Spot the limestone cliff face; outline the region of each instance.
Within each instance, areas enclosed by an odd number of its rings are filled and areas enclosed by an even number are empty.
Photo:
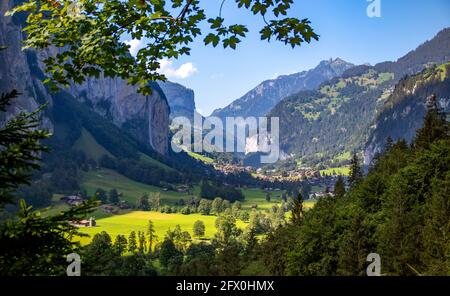
[[[141,143],[147,143],[154,149],[161,154],[166,154],[168,149],[169,106],[163,93],[156,88],[153,91],[152,95],[146,96],[137,93],[137,87],[129,85],[122,79],[101,78],[97,79],[89,79],[81,85],[73,85],[69,88],[69,92],[75,97],[82,101],[86,101],[92,106],[95,111],[111,121],[118,126],[128,131]]]
[[[167,99],[168,103],[170,107],[170,118],[172,118],[180,116],[184,116],[192,120],[196,109],[195,102],[195,95],[193,90],[185,87],[180,84],[168,81],[165,82],[160,82],[158,83],[165,95]]]
[[[2,1],[0,4],[0,45],[9,47],[5,50],[0,51],[0,93],[9,92],[13,89],[16,89],[23,94],[17,100],[13,101],[6,115],[2,113],[3,118],[0,118],[0,123],[4,123],[9,117],[18,112],[23,111],[29,111],[37,108],[38,105],[34,99],[35,93],[32,87],[33,83],[27,61],[25,53],[21,51],[21,36],[20,29],[17,25],[13,23],[12,18],[8,18],[4,17],[4,13],[10,8],[12,1]]]
[[[97,79],[91,78],[81,85],[72,85],[67,91],[78,100],[86,103],[98,113],[118,126],[129,132],[140,142],[151,147],[161,154],[167,154],[168,146],[169,107],[166,98],[157,85],[152,95],[146,96],[137,93],[137,87],[129,85],[122,79],[101,78]],[[33,110],[38,107],[38,102],[48,101],[52,106],[52,96],[41,82],[43,65],[42,61],[48,56],[52,54],[52,49],[41,52],[25,52],[21,50],[22,35],[21,30],[21,20],[16,17],[12,18],[3,16],[13,5],[13,1],[2,1],[0,5],[0,45],[9,46],[6,50],[0,51],[0,93],[16,89],[22,93],[21,97],[12,105],[8,113],[11,115],[21,110]],[[44,124],[51,129],[52,125],[50,120],[44,118]],[[6,118],[0,119],[3,123]]]

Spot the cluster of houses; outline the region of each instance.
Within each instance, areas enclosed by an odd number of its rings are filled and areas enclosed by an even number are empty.
[[[83,203],[83,198],[81,196],[77,195],[72,195],[68,196],[64,196],[59,199],[64,202],[71,206],[77,206]]]
[[[312,200],[316,200],[322,197],[329,196],[333,196],[335,195],[331,192],[327,193],[323,192],[311,192],[309,195],[309,199]]]
[[[115,205],[111,205],[107,204],[105,205],[101,205],[100,208],[107,213],[114,214],[118,214],[120,209],[121,210],[127,209],[131,208],[130,204],[126,201],[125,200],[121,200]],[[67,195],[69,196],[64,196],[60,198],[60,200],[71,206],[78,206],[82,204],[84,200],[82,196],[76,195]],[[84,222],[79,225],[86,224],[87,224],[87,222],[83,220]],[[95,220],[94,218],[94,222],[95,224]]]
[[[96,222],[95,218],[91,217],[87,220],[73,221],[69,221],[69,225],[70,224],[77,227],[92,227],[96,226]]]
[[[266,171],[261,168],[256,170],[256,176],[260,179],[267,181],[281,181],[285,180],[294,181],[303,180],[307,179],[320,178],[321,176],[319,171],[314,169],[304,168],[287,171],[281,173],[275,169]]]
[[[214,166],[215,170],[219,171],[226,175],[229,174],[233,174],[245,172],[250,173],[254,173],[255,171],[255,169],[253,167],[249,166],[242,166],[231,164],[214,164]]]

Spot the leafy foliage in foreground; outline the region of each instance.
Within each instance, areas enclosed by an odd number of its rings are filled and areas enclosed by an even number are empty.
[[[76,236],[83,236],[83,233],[78,232],[78,228],[69,224],[69,221],[83,219],[97,204],[94,202],[87,202],[80,206],[50,217],[43,217],[39,211],[34,211],[21,199],[17,219],[6,221],[0,225],[0,275],[64,275],[67,267],[66,256],[79,250],[80,245],[72,240]]]
[[[66,265],[66,256],[78,248],[79,244],[71,242],[74,235],[80,235],[75,227],[69,224],[69,220],[79,220],[92,210],[96,206],[95,202],[86,203],[55,216],[47,217],[42,217],[40,212],[33,211],[31,207],[26,204],[24,200],[20,200],[16,219],[3,221],[0,225],[0,275],[62,275]],[[12,117],[0,131],[0,206],[3,207],[5,203],[11,202],[11,193],[21,185],[29,183],[32,170],[39,168],[40,153],[48,149],[39,142],[51,136],[48,132],[40,128],[39,114],[42,108],[30,113],[21,113]],[[6,112],[6,107],[19,95],[16,91],[0,96],[0,112]]]
[[[67,85],[71,80],[80,84],[89,76],[97,77],[102,73],[108,77],[120,77],[127,80],[131,84],[140,86],[140,92],[147,94],[152,92],[148,82],[165,80],[165,76],[159,73],[160,59],[171,59],[190,54],[190,44],[203,33],[205,45],[211,44],[215,47],[220,43],[225,47],[235,49],[248,32],[247,26],[240,24],[227,25],[221,13],[224,2],[220,5],[219,16],[208,17],[199,0],[182,1],[178,0],[165,1],[161,0],[146,1],[128,0],[78,0],[75,4],[65,0],[63,3],[51,0],[29,0],[11,10],[8,15],[24,12],[28,13],[27,18],[25,48],[43,49],[53,45],[61,49],[59,53],[46,59],[46,72],[51,73],[51,78],[47,79],[55,88],[57,84]],[[236,0],[237,8],[241,10],[248,10],[262,18],[265,24],[260,32],[261,40],[276,40],[295,47],[319,37],[311,28],[309,19],[285,18],[294,0],[266,1]],[[145,44],[134,57],[129,54],[129,46],[121,40],[121,36],[129,34],[134,40],[146,40]],[[204,24],[209,29],[202,29]]]

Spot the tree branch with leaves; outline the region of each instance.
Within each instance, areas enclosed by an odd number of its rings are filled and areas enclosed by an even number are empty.
[[[221,43],[224,48],[235,49],[248,32],[247,26],[243,24],[227,24],[222,15],[222,8],[226,1],[218,1],[220,8],[219,16],[208,16],[198,0],[154,0],[150,1],[140,0],[29,0],[9,11],[8,15],[27,12],[27,22],[23,29],[26,34],[24,48],[46,49],[52,45],[58,49],[57,53],[45,60],[46,70],[50,77],[45,81],[54,89],[63,86],[68,86],[70,82],[81,83],[89,77],[98,77],[102,74],[106,77],[119,77],[127,80],[130,84],[139,86],[138,91],[148,95],[151,91],[149,82],[166,80],[165,76],[159,72],[161,59],[176,59],[181,56],[190,54],[192,42],[204,36],[202,40],[205,45],[217,46]],[[264,24],[260,31],[261,40],[275,40],[295,47],[319,38],[312,28],[308,19],[298,19],[287,16],[294,0],[234,0],[237,9],[246,10],[263,19]],[[129,54],[129,46],[122,40],[125,35],[134,39],[145,41],[145,45],[140,49],[135,57]]]

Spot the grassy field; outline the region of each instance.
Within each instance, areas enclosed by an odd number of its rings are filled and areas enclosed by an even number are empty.
[[[45,217],[58,214],[59,213],[67,210],[71,207],[63,201],[59,199],[63,196],[60,194],[55,194],[52,199],[52,206],[46,209],[42,209],[41,211],[43,216]],[[105,218],[110,216],[113,215],[106,212],[101,209],[96,209],[91,215],[97,219]]]
[[[172,191],[163,191],[162,188],[157,187],[133,181],[114,171],[106,169],[101,169],[99,170],[91,171],[84,173],[83,178],[82,187],[86,190],[88,195],[93,195],[98,188],[101,188],[107,191],[111,189],[116,188],[122,195],[121,199],[125,200],[134,205],[139,197],[146,193],[153,193],[160,192],[162,202],[168,204],[173,204],[181,198],[188,198],[191,196],[186,193],[180,193]]]
[[[110,157],[115,158],[110,152],[97,142],[90,132],[83,128],[81,135],[74,144],[74,149],[82,151],[86,154],[86,156],[93,159],[97,161],[104,155],[108,155]],[[140,160],[142,163],[146,163],[151,165],[165,169],[167,171],[174,171],[174,169],[161,162],[154,159],[142,153],[140,155]]]
[[[270,202],[266,201],[266,192],[261,189],[255,189],[244,189],[242,190],[245,196],[245,200],[242,204],[244,209],[251,209],[252,205],[257,204],[257,209],[262,210],[269,210],[274,205],[281,205],[282,201],[281,194],[282,196],[282,191],[271,191],[271,198]],[[314,206],[314,201],[305,201],[304,204],[305,208],[308,209]]]
[[[186,150],[187,154],[193,158],[201,161],[207,164],[211,164],[215,161],[212,158],[196,153],[192,151]]]
[[[75,143],[73,148],[82,151],[86,154],[86,156],[95,160],[98,161],[103,155],[107,155],[111,157],[115,157],[113,155],[97,142],[93,136],[85,129],[83,127],[81,135],[77,140]]]
[[[90,237],[84,237],[80,239],[82,244],[87,244],[92,239],[93,235],[102,231],[106,231],[114,239],[118,234],[122,234],[128,237],[131,231],[146,231],[149,220],[152,220],[155,226],[156,233],[160,239],[163,239],[167,231],[175,228],[178,224],[183,231],[188,231],[192,235],[192,231],[195,221],[200,220],[204,222],[205,226],[205,239],[210,239],[216,231],[215,224],[216,216],[206,216],[198,214],[182,215],[184,214],[168,214],[155,212],[134,211],[126,214],[119,215],[97,220],[97,226],[91,227],[81,228],[80,231],[90,235]],[[239,220],[237,224],[240,228],[245,228],[245,223]]]
[[[161,162],[158,161],[152,158],[147,155],[141,153],[140,156],[140,161],[155,166],[165,169],[167,171],[175,171],[174,169]]]
[[[110,189],[115,188],[122,193],[122,199],[126,200],[132,204],[135,204],[137,199],[145,193],[155,193],[160,192],[162,203],[174,205],[180,198],[187,199],[193,196],[199,197],[200,190],[198,185],[194,187],[192,194],[173,192],[175,191],[164,191],[160,188],[133,181],[114,171],[105,169],[100,169],[102,170],[91,171],[84,174],[84,180],[82,184],[83,188],[87,190],[88,195],[92,195],[99,187],[109,192]],[[242,203],[244,209],[250,209],[253,204],[257,204],[259,209],[270,209],[275,204],[281,204],[281,191],[271,191],[271,201],[267,202],[265,198],[266,194],[264,190],[260,189],[242,189],[246,200]],[[312,207],[313,202],[308,201],[304,202],[306,207]]]
[[[345,166],[343,167],[329,168],[324,170],[320,170],[320,174],[323,175],[327,175],[331,176],[334,172],[337,176],[338,175],[348,176],[350,172],[350,168],[349,166]]]
[[[103,231],[107,231],[114,239],[119,233],[128,236],[131,231],[145,230],[149,219],[153,221],[159,237],[163,238],[168,229],[174,229],[175,225],[180,225],[182,229],[188,231],[192,234],[192,228],[195,221],[200,220],[204,222],[206,227],[206,232],[205,239],[211,238],[216,230],[214,224],[216,216],[206,216],[198,214],[183,215],[178,213],[174,214],[170,214],[155,212],[133,211],[127,210],[118,215],[109,214],[99,209],[91,215],[97,219],[97,226],[90,228],[82,228],[81,230],[91,236],[87,238],[81,238],[81,242],[85,244],[89,242],[94,234]],[[105,169],[101,169],[84,173],[83,178],[82,187],[87,190],[88,195],[92,195],[98,187],[108,191],[115,187],[122,195],[121,199],[126,200],[134,205],[137,199],[145,193],[160,193],[161,199],[163,204],[173,204],[181,198],[187,199],[193,196],[199,196],[200,189],[197,184],[190,194],[170,191],[164,191],[160,188],[133,181],[114,171]],[[266,193],[263,189],[242,189],[246,199],[242,203],[244,210],[250,210],[255,203],[258,210],[264,211],[269,210],[275,204],[280,205],[282,201],[281,197],[282,191],[271,191],[271,198],[270,202],[265,201]],[[54,196],[54,205],[46,214],[53,214],[68,208],[67,205],[59,200],[60,196]],[[304,205],[306,209],[314,207],[314,201],[305,201]],[[243,228],[245,225],[243,221],[238,221],[238,226]]]

